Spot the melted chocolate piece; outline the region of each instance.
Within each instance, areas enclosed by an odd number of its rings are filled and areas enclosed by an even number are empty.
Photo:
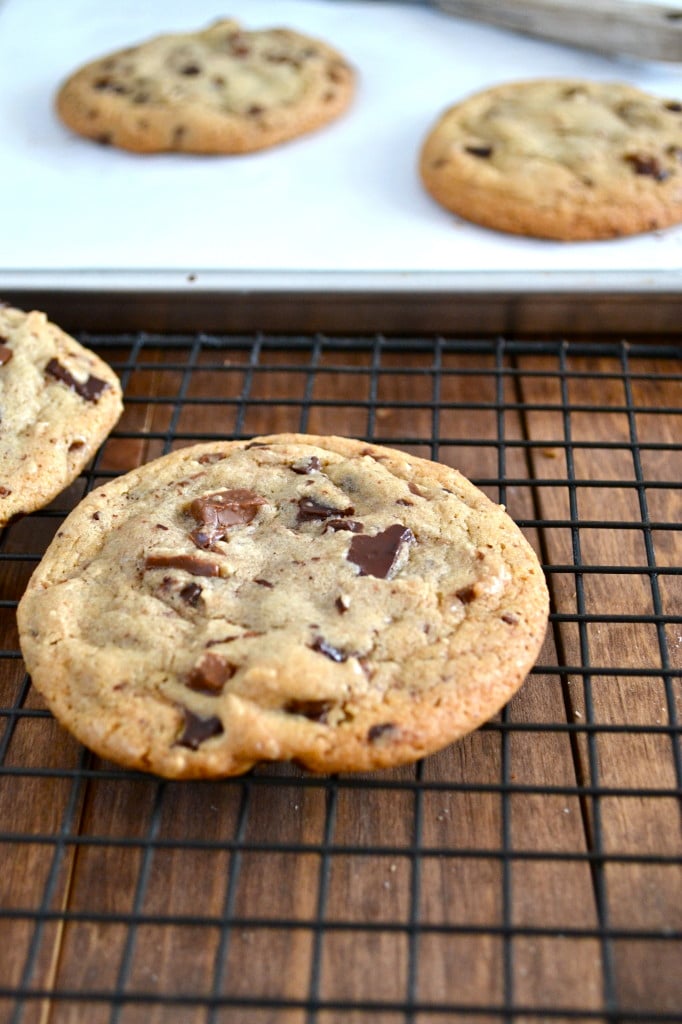
[[[312,456],[304,463],[297,464],[290,466],[293,472],[301,475],[321,471],[321,464],[320,459],[316,456]]]
[[[126,86],[107,77],[103,77],[96,80],[93,84],[93,88],[97,91],[105,91],[117,94],[125,94],[127,90]]]
[[[374,725],[368,730],[367,739],[370,743],[375,743],[381,740],[389,740],[399,735],[399,729],[393,722],[387,722]]]
[[[214,695],[221,692],[225,684],[236,672],[236,667],[216,653],[212,652],[206,652],[197,664],[191,671],[186,682],[188,687],[193,690]]]
[[[7,364],[11,360],[13,356],[13,351],[8,347],[4,345],[0,344],[0,366]]]
[[[196,607],[202,592],[202,588],[194,583],[189,583],[180,590],[180,596],[186,603],[192,607]]]
[[[345,520],[341,519],[330,519],[325,522],[324,532],[330,530],[334,532],[341,530],[348,531],[354,533],[362,533],[364,530],[364,524],[358,521],[349,519]]]
[[[672,112],[682,112],[682,103],[677,101],[669,101],[664,104],[664,108]]]
[[[489,145],[482,145],[480,146],[466,146],[465,149],[469,154],[483,159],[488,158],[492,155],[493,147]]]
[[[462,603],[467,604],[473,602],[478,595],[478,589],[476,584],[471,584],[456,590],[455,595]]]
[[[253,582],[259,585],[270,589],[274,588],[274,584],[266,579],[262,578],[255,578]]]
[[[216,562],[206,560],[193,555],[179,554],[173,555],[153,554],[146,557],[145,562],[145,569],[164,568],[173,568],[185,571],[195,576],[215,577],[220,575],[220,565]]]
[[[322,699],[317,700],[315,699],[307,700],[292,699],[282,708],[286,713],[304,716],[312,721],[321,722],[326,721],[327,714],[334,706],[334,702]]]
[[[250,523],[256,515],[259,507],[267,503],[265,499],[251,490],[240,488],[216,492],[191,501],[188,510],[191,515],[201,526],[191,533],[190,537],[197,546],[204,549],[210,549],[216,541],[223,539],[230,527]]]
[[[11,489],[4,486],[5,485],[0,485],[0,497],[4,497],[8,496],[12,494],[12,490]]]
[[[196,751],[204,741],[212,737],[222,734],[224,730],[221,720],[216,716],[204,718],[195,714],[187,708],[183,706],[184,723],[183,732],[176,741],[176,745],[184,746]]]
[[[207,453],[199,457],[197,461],[202,465],[209,464],[213,464],[226,458],[226,454],[215,452],[217,453]]]
[[[326,656],[331,660],[338,663],[345,662],[350,655],[346,652],[340,650],[320,636],[316,636],[310,645],[311,649]]]
[[[103,392],[109,388],[109,383],[90,375],[84,382],[77,381],[67,368],[62,365],[57,359],[53,358],[47,364],[45,368],[46,373],[67,386],[86,401],[95,402],[100,398]]]
[[[389,577],[399,553],[404,544],[414,542],[414,536],[409,528],[399,524],[394,524],[383,531],[373,536],[359,536],[353,537],[346,558],[360,568],[360,575],[371,575],[384,580]]]
[[[299,509],[297,517],[297,523],[312,521],[322,521],[328,519],[332,516],[343,517],[354,514],[354,506],[349,506],[344,509],[337,508],[323,504],[311,498],[301,498],[298,503]]]
[[[670,176],[668,171],[662,166],[656,157],[643,154],[631,154],[626,156],[626,160],[631,164],[636,174],[651,176],[657,181],[664,181]]]

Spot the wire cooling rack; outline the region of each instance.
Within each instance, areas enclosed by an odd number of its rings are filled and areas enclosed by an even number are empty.
[[[2,534],[0,700],[0,1020],[16,1024],[171,1022],[217,1024],[444,1024],[448,1022],[669,1022],[682,1020],[679,693],[682,646],[680,567],[682,349],[670,344],[583,343],[427,338],[120,336],[82,337],[116,368],[125,387],[126,414],[87,472],[48,508],[14,523]],[[24,673],[15,627],[16,601],[62,518],[90,487],[181,444],[284,430],[351,434],[456,465],[496,500],[504,501],[541,556],[552,595],[552,613],[545,648],[524,686],[499,716],[468,738],[417,765],[380,774],[315,777],[288,765],[260,766],[241,779],[176,784],[119,769],[88,754],[51,719]]]

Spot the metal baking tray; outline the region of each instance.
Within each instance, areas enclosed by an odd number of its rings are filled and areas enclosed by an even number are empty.
[[[469,330],[559,330],[566,309],[579,310],[587,330],[666,330],[679,322],[682,275],[682,227],[614,241],[570,244],[512,237],[470,225],[441,210],[422,190],[415,167],[422,139],[441,110],[465,94],[505,80],[536,76],[573,76],[628,81],[661,96],[682,96],[682,65],[590,53],[454,17],[423,3],[356,2],[352,0],[232,0],[228,11],[209,0],[183,3],[94,5],[82,0],[51,6],[36,0],[5,0],[0,7],[0,120],[4,143],[0,215],[5,243],[0,249],[0,296],[53,308],[58,296],[66,306],[61,315],[92,328],[192,329],[200,319],[207,329],[347,328],[413,331],[447,323]],[[268,151],[239,157],[139,156],[96,145],[73,135],[59,123],[51,107],[57,86],[71,70],[93,57],[162,32],[194,29],[228,13],[250,27],[285,24],[333,42],[358,69],[358,92],[350,113],[324,130]],[[30,61],[17,40],[30,40]]]

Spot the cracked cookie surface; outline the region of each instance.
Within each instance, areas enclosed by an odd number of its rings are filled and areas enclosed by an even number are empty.
[[[117,376],[107,364],[48,320],[43,312],[26,312],[6,306],[0,308],[0,527],[16,515],[33,511],[44,506],[78,476],[117,421],[122,411],[121,389]]]
[[[508,515],[455,470],[387,448],[345,438],[293,434],[258,438],[248,442],[213,442],[179,450],[94,490],[67,518],[29,584],[18,610],[21,647],[34,683],[61,722],[94,751],[122,764],[172,777],[214,777],[241,773],[260,760],[295,760],[316,772],[369,769],[407,763],[442,747],[490,718],[514,693],[535,661],[547,624],[547,590],[536,555]]]
[[[224,19],[199,32],[162,35],[93,61],[71,75],[57,92],[56,109],[62,121],[76,133],[102,143],[141,153],[170,151],[203,154],[243,153],[266,148],[322,127],[342,114],[352,101],[356,74],[341,54],[324,42],[285,28],[246,31],[236,20]]]
[[[627,84],[564,79],[514,82],[488,89],[464,99],[445,112],[429,133],[420,152],[420,172],[425,188],[441,206],[468,220],[504,232],[562,240],[597,240],[651,231],[682,222],[682,101],[653,96]]]

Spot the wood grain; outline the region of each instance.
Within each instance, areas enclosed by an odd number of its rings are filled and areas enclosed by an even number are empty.
[[[679,384],[632,377],[624,389],[621,362],[598,357],[525,356],[503,361],[478,353],[383,351],[370,388],[370,353],[357,348],[268,350],[256,362],[247,348],[203,349],[191,376],[181,371],[192,349],[145,349],[143,366],[130,373],[127,409],[117,436],[106,444],[96,473],[118,472],[201,435],[298,430],[366,435],[457,466],[529,526],[526,535],[548,564],[555,620],[535,669],[503,714],[482,729],[417,766],[365,778],[314,779],[287,765],[260,768],[246,780],[178,785],[134,776],[86,756],[25,689],[20,659],[0,662],[3,704],[18,707],[3,765],[19,771],[0,780],[0,821],[18,840],[1,842],[0,901],[28,915],[4,920],[0,990],[26,984],[63,993],[100,993],[99,1000],[31,999],[12,1024],[383,1024],[413,1022],[433,1024],[463,1020],[501,1024],[504,1006],[515,1006],[514,1024],[529,1024],[550,1007],[574,1021],[599,1021],[605,998],[634,1013],[677,1012],[682,994],[668,929],[679,928],[679,864],[656,862],[680,855],[669,722],[670,696],[660,676],[662,643],[672,666],[680,667],[679,623],[658,624],[655,610],[679,617],[680,576],[649,573],[651,559],[664,569],[680,562],[671,525],[680,522],[679,425],[663,408],[679,406]],[[14,525],[4,541],[18,554],[41,550],[60,518],[45,515]],[[0,582],[4,599],[12,600],[26,583],[28,563],[18,560]],[[5,647],[17,647],[12,614],[0,617]],[[55,920],[35,925],[48,887]],[[653,374],[671,365],[642,359],[636,369]],[[577,576],[571,569],[577,549],[589,572]],[[615,795],[590,796],[589,787],[613,788]],[[55,769],[54,777],[32,777],[30,769]],[[61,499],[64,508],[79,499],[77,490]],[[657,528],[640,526],[645,510]],[[651,787],[672,796],[648,796]]]

